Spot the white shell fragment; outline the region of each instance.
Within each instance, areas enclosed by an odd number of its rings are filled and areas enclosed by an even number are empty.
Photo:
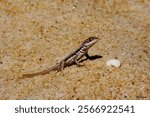
[[[111,59],[107,61],[106,64],[108,66],[112,67],[116,67],[116,68],[120,67],[121,63],[121,61],[117,59]]]

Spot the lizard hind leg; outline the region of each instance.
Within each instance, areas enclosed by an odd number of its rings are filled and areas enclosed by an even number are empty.
[[[62,71],[64,69],[65,65],[65,61],[63,61],[62,63],[61,61],[60,67],[60,71]]]

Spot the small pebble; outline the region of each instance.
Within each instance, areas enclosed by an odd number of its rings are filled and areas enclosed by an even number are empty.
[[[116,67],[116,68],[120,67],[121,63],[121,61],[117,59],[111,59],[107,61],[106,64],[108,66],[112,67]]]

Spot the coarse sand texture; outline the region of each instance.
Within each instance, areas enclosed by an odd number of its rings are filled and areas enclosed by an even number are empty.
[[[84,100],[94,99],[98,100],[103,99],[136,99],[143,100],[150,99],[150,0],[0,0],[0,99],[4,100],[17,99],[43,99]],[[60,61],[71,52],[78,48],[83,41],[92,36],[97,37],[101,39],[89,50],[89,55],[94,56],[101,56],[103,57],[91,60],[83,58],[81,64],[85,66],[79,67],[75,65],[67,67],[61,72],[53,71],[47,74],[28,78],[21,78],[20,76],[24,73],[31,73],[46,70]],[[120,67],[110,67],[106,65],[106,62],[112,59],[117,59],[122,62]]]

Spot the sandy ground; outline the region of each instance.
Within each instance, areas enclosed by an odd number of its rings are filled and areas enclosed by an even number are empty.
[[[0,0],[0,99],[75,99],[79,100],[84,99],[150,99],[150,4],[149,0],[69,0]],[[100,41],[90,49],[89,54],[93,56],[96,55],[100,55],[103,57],[93,60],[87,60],[82,62],[83,67],[78,67],[74,65],[66,68],[61,72],[54,71],[42,76],[38,76],[30,78],[19,78],[24,73],[30,73],[44,70],[52,66],[78,47],[84,40],[92,36],[100,37]],[[106,65],[106,61],[112,58],[118,58],[122,63],[121,68],[110,68]]]

